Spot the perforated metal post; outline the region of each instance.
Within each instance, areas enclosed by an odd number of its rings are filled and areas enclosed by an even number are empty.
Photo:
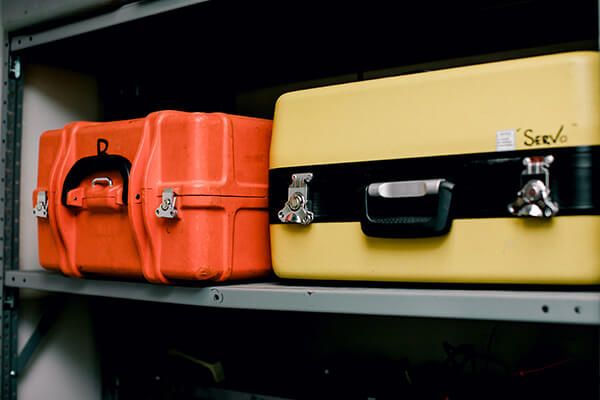
[[[2,125],[0,147],[0,227],[4,233],[0,237],[3,242],[3,250],[0,254],[0,260],[3,266],[1,275],[2,283],[0,287],[1,327],[0,348],[2,354],[0,392],[2,400],[12,400],[17,398],[17,339],[18,317],[17,312],[18,290],[5,286],[5,271],[18,269],[19,229],[19,191],[21,143],[21,132],[23,85],[23,79],[19,58],[11,58],[8,37],[5,32],[3,74]]]
[[[0,285],[0,306],[1,310],[0,315],[1,328],[0,343],[1,361],[0,368],[1,372],[0,377],[0,391],[3,400],[11,398],[12,387],[10,375],[10,329],[11,315],[5,306],[5,295],[10,289],[4,287],[5,252],[3,250],[0,254],[0,260],[3,267],[0,276],[2,280],[2,285]],[[6,144],[9,82],[9,67],[8,63],[9,55],[9,45],[8,38],[5,31],[4,35],[5,41],[2,46],[3,47],[2,102],[2,119],[1,134],[0,155],[3,159],[6,154]],[[5,202],[5,163],[0,163],[0,196],[0,215],[4,216]],[[0,218],[0,227],[4,233],[5,226],[4,221],[4,217]],[[4,244],[6,232],[0,238]]]

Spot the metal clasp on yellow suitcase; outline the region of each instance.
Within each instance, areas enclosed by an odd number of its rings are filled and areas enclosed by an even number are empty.
[[[427,180],[403,181],[374,183],[367,186],[364,191],[364,207],[361,214],[361,230],[368,236],[390,238],[410,238],[440,236],[449,232],[452,222],[452,199],[454,184],[444,179],[429,179]]]
[[[278,213],[278,217],[282,223],[293,223],[307,225],[313,221],[314,217],[314,213],[309,210],[308,182],[312,181],[313,175],[312,173],[296,173],[292,175],[292,182],[288,188],[288,199],[283,208]]]
[[[550,218],[556,214],[559,210],[559,205],[550,198],[550,176],[549,169],[554,160],[553,156],[549,155],[544,157],[527,157],[522,160],[525,167],[521,174],[521,188],[517,195],[517,199],[507,206],[508,210],[512,215],[522,217]]]

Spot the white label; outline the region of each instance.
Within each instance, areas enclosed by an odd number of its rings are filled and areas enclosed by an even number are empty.
[[[512,151],[516,149],[516,142],[515,138],[516,132],[513,128],[513,130],[504,130],[496,132],[496,151]]]

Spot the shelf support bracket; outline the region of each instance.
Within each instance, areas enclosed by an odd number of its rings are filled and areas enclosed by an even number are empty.
[[[67,301],[63,298],[59,298],[42,315],[36,327],[22,350],[17,358],[17,369],[10,371],[11,376],[19,375],[26,367],[29,361],[42,341],[56,321],[65,307]]]

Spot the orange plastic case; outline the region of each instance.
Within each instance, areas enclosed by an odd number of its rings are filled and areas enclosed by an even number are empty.
[[[80,277],[96,275],[139,278],[158,283],[167,283],[174,280],[221,280],[250,278],[268,274],[271,269],[268,212],[268,159],[272,122],[267,120],[216,113],[209,114],[160,111],[141,119],[103,123],[76,122],[66,125],[63,129],[47,131],[40,138],[38,186],[33,195],[34,214],[38,216],[39,258],[43,268],[60,271],[69,276]]]

